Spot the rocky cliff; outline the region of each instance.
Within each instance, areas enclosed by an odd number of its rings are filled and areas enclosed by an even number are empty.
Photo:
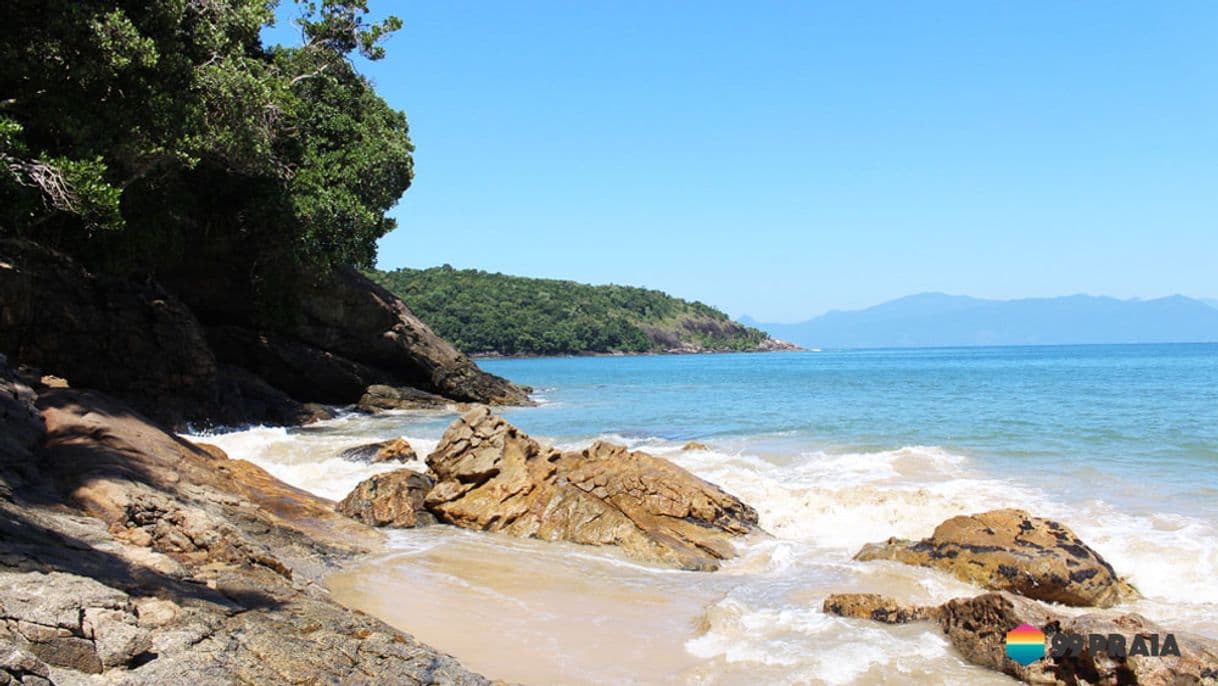
[[[437,336],[396,298],[352,269],[340,269],[320,279],[311,279],[295,294],[291,315],[272,326],[261,324],[248,307],[250,296],[215,283],[220,277],[170,277],[172,290],[149,278],[139,281],[90,273],[69,257],[25,240],[3,238],[0,242],[0,350],[14,362],[65,378],[74,386],[99,389],[118,396],[154,418],[172,424],[206,421],[229,424],[250,421],[285,423],[304,421],[318,411],[307,403],[355,404],[372,384],[412,388],[458,401],[509,404],[528,403],[526,392],[506,380],[481,371],[473,361]]]

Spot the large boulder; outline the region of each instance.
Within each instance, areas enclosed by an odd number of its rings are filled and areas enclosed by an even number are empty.
[[[909,606],[890,598],[868,594],[833,594],[824,601],[825,613],[892,623],[921,620],[936,621],[950,642],[968,662],[1007,674],[1029,684],[1071,686],[1082,683],[1139,686],[1174,686],[1180,684],[1218,684],[1218,642],[1166,629],[1135,613],[1095,612],[1074,616],[1066,615],[1038,601],[1003,592],[951,600],[938,607]],[[1025,623],[1045,633],[1046,656],[1024,667],[1006,656],[1006,634]],[[1106,650],[1094,651],[1088,648],[1055,656],[1051,650],[1055,633],[1078,636],[1088,643],[1090,634],[1122,636],[1126,641],[1126,657],[1111,657]],[[1129,649],[1135,636],[1165,638],[1170,632],[1176,641],[1180,656],[1133,654]]]
[[[1136,590],[1116,574],[1111,565],[1095,551],[1083,543],[1075,533],[1058,522],[1037,517],[1017,509],[1001,509],[978,514],[953,517],[939,525],[930,538],[914,542],[895,539],[864,546],[855,556],[855,560],[889,560],[948,571],[960,579],[988,589],[1009,591],[1036,599],[1069,605],[1106,607],[1137,598]]]
[[[444,522],[471,529],[503,532],[516,536],[618,547],[633,558],[691,570],[712,570],[735,553],[731,539],[756,530],[757,514],[751,507],[668,461],[601,441],[582,451],[561,452],[543,446],[482,406],[466,413],[449,427],[428,463],[438,482],[426,497],[426,507]]]
[[[407,469],[377,475],[360,483],[337,507],[337,511],[372,526],[398,528],[412,528],[436,523],[436,518],[425,509],[425,496],[435,483],[430,476]]]

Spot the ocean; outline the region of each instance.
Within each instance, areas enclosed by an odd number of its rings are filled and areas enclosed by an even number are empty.
[[[1218,636],[1218,344],[1182,344],[835,351],[789,353],[483,360],[482,367],[537,389],[538,408],[502,408],[502,414],[526,433],[565,449],[604,438],[672,460],[756,507],[766,534],[741,542],[740,556],[712,574],[657,569],[628,561],[609,550],[522,540],[443,527],[391,532],[389,549],[330,578],[337,599],[378,616],[494,678],[531,683],[749,684],[1010,683],[1009,678],[966,664],[931,625],[888,626],[827,616],[819,608],[828,592],[874,591],[925,604],[980,592],[936,571],[850,559],[863,544],[892,537],[922,538],[948,516],[1014,506],[1064,522],[1100,553],[1146,597],[1126,607],[1176,630]],[[337,500],[372,473],[398,467],[347,462],[337,456],[344,447],[402,435],[425,457],[454,415],[436,411],[366,417],[354,414],[296,429],[258,427],[205,437],[236,457],[250,459],[289,483]],[[708,450],[682,451],[683,443],[704,442]]]

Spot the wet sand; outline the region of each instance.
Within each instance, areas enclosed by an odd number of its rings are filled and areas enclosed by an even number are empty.
[[[327,584],[338,602],[371,614],[458,658],[465,665],[492,678],[527,684],[569,684],[942,683],[945,677],[960,683],[1010,683],[1006,677],[964,664],[953,656],[932,624],[890,628],[824,616],[818,611],[825,592],[815,584],[766,583],[774,544],[758,540],[756,551],[717,573],[680,572],[636,565],[609,552],[567,544],[514,539],[502,536],[435,527],[394,533],[390,551],[330,577]],[[929,595],[913,571],[880,564],[866,579],[842,584],[924,597],[947,594],[948,587]],[[826,636],[809,650],[808,632]]]

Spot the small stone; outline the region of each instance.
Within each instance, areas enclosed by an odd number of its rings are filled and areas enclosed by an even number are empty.
[[[161,627],[176,621],[181,613],[181,609],[174,601],[152,597],[138,599],[134,601],[135,611],[140,626],[149,627]]]

